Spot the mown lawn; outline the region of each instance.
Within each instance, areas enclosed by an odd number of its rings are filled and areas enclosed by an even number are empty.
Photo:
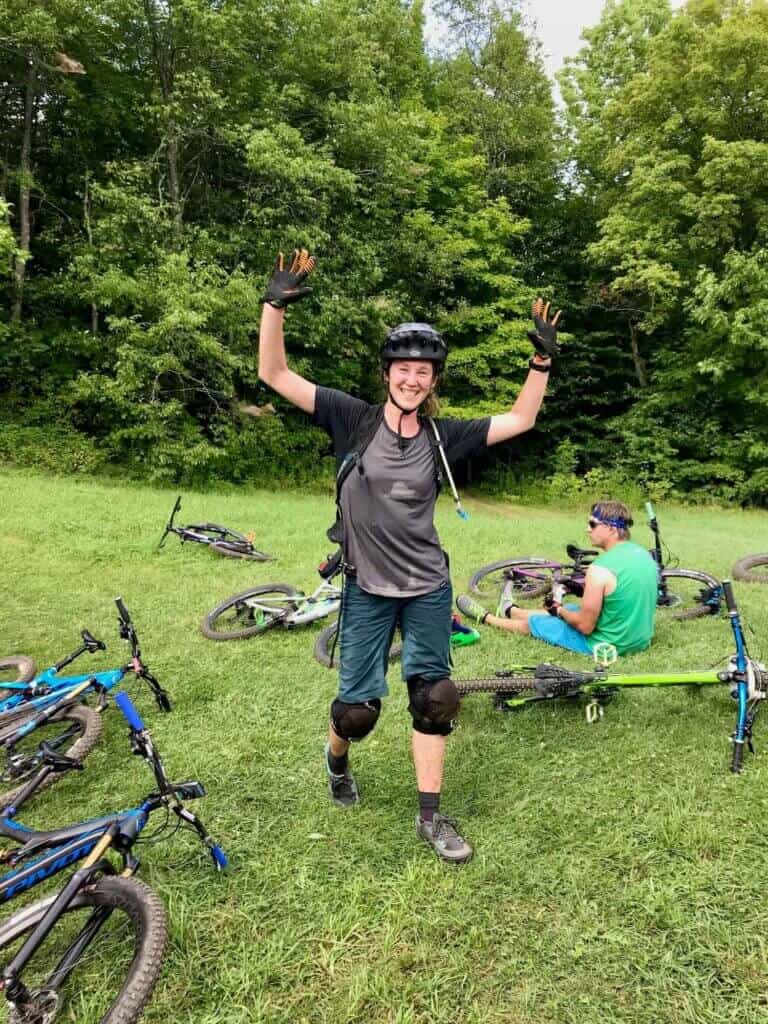
[[[764,896],[768,789],[768,714],[756,729],[757,752],[738,779],[727,771],[735,706],[725,690],[637,692],[617,697],[600,725],[586,726],[581,708],[553,703],[502,716],[487,697],[468,698],[449,748],[444,808],[457,817],[477,851],[471,865],[446,868],[414,835],[415,795],[409,756],[409,718],[397,668],[391,675],[392,693],[374,736],[352,752],[365,803],[342,813],[327,802],[321,752],[335,676],[310,658],[317,626],[249,641],[214,645],[198,632],[202,614],[229,594],[272,579],[313,587],[332,511],[331,498],[284,491],[185,495],[181,521],[216,520],[257,533],[257,543],[279,557],[275,564],[240,564],[170,538],[160,555],[153,550],[176,494],[137,486],[44,478],[3,470],[1,652],[27,653],[46,666],[74,647],[84,625],[109,643],[109,651],[87,662],[96,670],[124,659],[111,599],[121,593],[137,625],[147,661],[175,699],[173,715],[160,716],[144,691],[137,696],[172,775],[203,780],[209,795],[196,809],[233,859],[228,876],[216,876],[198,845],[186,835],[144,849],[142,875],[159,891],[169,910],[173,938],[163,975],[146,1013],[147,1023],[248,1024],[513,1024],[718,1024],[768,1021],[768,902]],[[468,500],[473,519],[463,524],[445,500],[438,511],[441,536],[450,552],[456,590],[463,590],[472,568],[510,553],[559,555],[568,540],[584,541],[585,514]],[[151,787],[146,767],[128,753],[125,727],[114,709],[105,723],[105,740],[81,774],[40,795],[27,818],[40,828],[131,804]],[[659,507],[664,536],[683,564],[727,575],[736,556],[768,548],[768,516],[756,512]],[[728,621],[725,617],[688,623],[662,622],[653,649],[624,662],[637,670],[711,666],[732,651]],[[535,642],[484,632],[481,644],[457,653],[455,674],[475,676],[511,663],[532,663],[554,655]],[[768,590],[743,585],[737,589],[754,654],[768,653]]]

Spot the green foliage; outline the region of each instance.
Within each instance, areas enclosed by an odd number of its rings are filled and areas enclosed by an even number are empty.
[[[0,420],[0,463],[32,468],[38,471],[65,474],[90,474],[105,469],[105,460],[90,438],[71,429],[50,424],[34,426]]]
[[[378,344],[387,327],[401,320],[428,319],[445,332],[452,352],[442,389],[444,410],[462,416],[499,413],[515,402],[529,352],[526,333],[531,299],[543,292],[565,310],[564,351],[535,433],[486,459],[483,482],[494,486],[512,474],[555,474],[554,492],[616,462],[656,477],[660,487],[763,502],[766,459],[765,245],[768,216],[768,101],[759,84],[768,68],[768,14],[759,0],[695,0],[673,13],[667,0],[611,0],[560,78],[566,111],[559,125],[536,39],[529,35],[515,3],[498,0],[446,0],[437,6],[452,31],[442,52],[425,52],[423,7],[390,0],[321,0],[316,4],[145,0],[55,0],[43,6],[0,0],[0,68],[8,87],[0,112],[0,130],[7,141],[0,178],[0,291],[10,312],[19,290],[8,270],[19,253],[21,187],[30,187],[30,239],[19,322],[0,314],[0,384],[6,415],[30,427],[45,423],[43,410],[91,442],[108,462],[161,481],[240,480],[311,471],[320,442],[312,428],[258,382],[255,347],[261,288],[277,252],[303,243],[319,256],[311,298],[290,312],[287,341],[291,365],[315,382],[379,398]],[[23,133],[30,53],[36,70],[34,133]],[[275,418],[244,423],[237,409],[239,400],[276,406]],[[60,51],[84,62],[86,75],[62,75],[56,65]]]

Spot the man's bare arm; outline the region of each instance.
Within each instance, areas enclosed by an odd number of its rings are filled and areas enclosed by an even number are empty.
[[[578,610],[570,610],[564,606],[560,606],[559,617],[586,636],[590,635],[594,630],[603,607],[604,597],[614,589],[616,584],[616,578],[609,570],[596,566],[590,566],[587,570],[585,581],[585,588],[581,606]]]

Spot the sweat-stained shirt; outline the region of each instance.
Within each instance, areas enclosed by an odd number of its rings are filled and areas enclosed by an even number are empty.
[[[401,438],[383,419],[358,465],[348,476],[341,489],[341,506],[344,523],[344,556],[360,588],[372,594],[393,597],[409,597],[431,592],[448,580],[448,572],[434,521],[434,511],[437,495],[434,459],[428,424],[424,423],[414,438]],[[339,390],[317,387],[313,422],[331,435],[337,460],[345,455],[362,417],[372,406]],[[486,449],[490,417],[468,420],[442,418],[437,420],[449,465],[482,452]]]

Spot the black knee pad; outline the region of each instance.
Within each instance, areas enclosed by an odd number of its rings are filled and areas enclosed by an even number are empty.
[[[372,731],[379,717],[381,709],[381,701],[377,698],[362,703],[347,703],[336,698],[331,705],[331,719],[334,731],[342,739],[353,742],[360,741]]]
[[[413,727],[416,731],[430,735],[448,735],[453,730],[460,704],[460,696],[454,683],[448,678],[429,682],[423,680],[418,676],[407,682],[410,700],[408,708],[413,720]]]

